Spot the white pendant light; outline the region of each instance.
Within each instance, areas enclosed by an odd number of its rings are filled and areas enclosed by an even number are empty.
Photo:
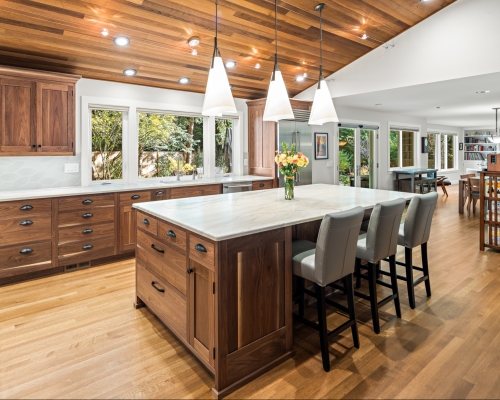
[[[209,72],[206,90],[202,112],[202,115],[207,116],[222,116],[224,112],[235,113],[237,112],[228,79],[220,53],[218,47],[217,38],[218,40],[218,17],[217,13],[218,9],[218,0],[216,0],[216,36],[214,39],[214,51],[211,66]]]
[[[322,69],[322,11],[325,7],[324,3],[316,5],[315,10],[320,12],[320,71],[318,85],[316,90],[308,123],[310,125],[322,125],[328,122],[339,122],[338,117],[333,102],[328,86],[323,76]]]
[[[264,121],[272,121],[276,122],[283,119],[294,119],[294,116],[289,98],[283,78],[278,65],[278,41],[277,18],[277,0],[275,0],[275,41],[276,47],[274,67],[269,87],[263,118]]]

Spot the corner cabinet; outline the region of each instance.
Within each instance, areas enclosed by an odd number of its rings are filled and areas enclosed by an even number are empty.
[[[0,66],[0,156],[55,155],[75,155],[75,86],[80,76]]]

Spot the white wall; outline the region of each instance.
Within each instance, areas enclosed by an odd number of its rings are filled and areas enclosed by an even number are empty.
[[[496,51],[498,36],[498,18],[500,14],[500,0],[459,0],[390,41],[396,46],[387,49],[380,47],[328,77],[327,80],[336,79],[328,84],[333,97],[337,97],[454,79],[498,72],[500,71],[500,52]],[[295,97],[298,99],[313,100],[315,85]]]
[[[334,157],[335,143],[335,123],[327,123],[322,126],[311,125],[313,149],[313,154],[310,161],[310,167],[312,167],[312,183],[315,184],[319,183],[332,184],[334,183],[335,161]],[[328,159],[324,159],[318,160],[314,159],[315,146],[314,135],[315,132],[328,133]],[[330,167],[327,166],[329,163]]]

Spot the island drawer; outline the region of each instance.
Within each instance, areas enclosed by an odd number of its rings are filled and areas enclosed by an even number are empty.
[[[59,227],[72,226],[83,226],[91,224],[114,221],[115,217],[115,211],[114,207],[104,207],[100,208],[95,208],[90,210],[72,211],[65,212],[59,213]]]
[[[79,241],[93,240],[102,237],[113,236],[115,232],[115,225],[113,221],[109,223],[77,226],[66,228],[59,229],[59,238],[58,242],[61,244]]]
[[[258,190],[272,189],[273,187],[273,180],[268,180],[264,181],[260,181],[254,182],[252,184],[252,189],[253,191]]]
[[[51,260],[52,250],[51,241],[45,241],[47,242],[31,243],[11,246],[0,249],[0,278],[46,269],[51,267]]]
[[[159,221],[158,236],[161,239],[175,246],[184,251],[186,250],[187,244],[187,233],[182,229],[163,221]]]
[[[68,197],[60,198],[58,202],[59,211],[73,211],[82,209],[83,210],[90,209],[98,207],[114,206],[114,194],[108,194],[106,195],[88,195],[84,196]]]
[[[46,213],[50,214],[52,210],[52,206],[51,199],[39,199],[35,200],[27,200],[8,202],[0,202],[0,218],[4,218],[25,217],[29,215],[35,214]]]
[[[34,215],[18,216],[14,218],[1,220],[0,224],[1,228],[0,233],[0,247],[19,243],[23,243],[28,240],[32,242],[51,239],[51,214],[38,214]]]
[[[99,238],[90,238],[85,241],[75,242],[59,245],[58,255],[59,265],[66,265],[91,260],[97,259],[114,255],[114,237],[110,236],[111,237]]]
[[[190,197],[196,197],[209,195],[213,195],[222,193],[222,188],[220,184],[214,184],[212,185],[205,185],[186,187],[182,187],[172,188],[170,194],[170,199],[176,199]]]
[[[119,196],[119,201],[121,206],[126,205],[130,205],[136,203],[143,202],[147,202],[151,201],[151,191],[139,191],[137,192],[133,192],[121,193]]]
[[[186,296],[187,278],[186,254],[180,252],[173,247],[168,245],[161,241],[156,239],[141,231],[138,231],[136,255],[136,258],[141,261],[184,295]]]
[[[213,271],[215,262],[215,245],[208,241],[197,236],[191,234],[189,238],[189,257],[198,262],[206,266]]]
[[[158,220],[155,218],[147,215],[139,211],[137,213],[137,226],[138,228],[146,231],[152,235],[157,236],[158,232]]]
[[[137,261],[136,266],[136,294],[168,327],[173,329],[178,334],[187,340],[187,326],[186,297],[181,294],[176,290],[167,282],[145,267],[141,261]]]

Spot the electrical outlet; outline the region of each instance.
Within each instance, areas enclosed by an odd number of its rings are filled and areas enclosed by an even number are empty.
[[[67,173],[78,173],[79,171],[79,164],[77,163],[67,163],[69,164],[65,164],[65,168],[64,172]]]
[[[333,163],[334,162],[330,161],[326,163],[326,168],[333,168]]]

